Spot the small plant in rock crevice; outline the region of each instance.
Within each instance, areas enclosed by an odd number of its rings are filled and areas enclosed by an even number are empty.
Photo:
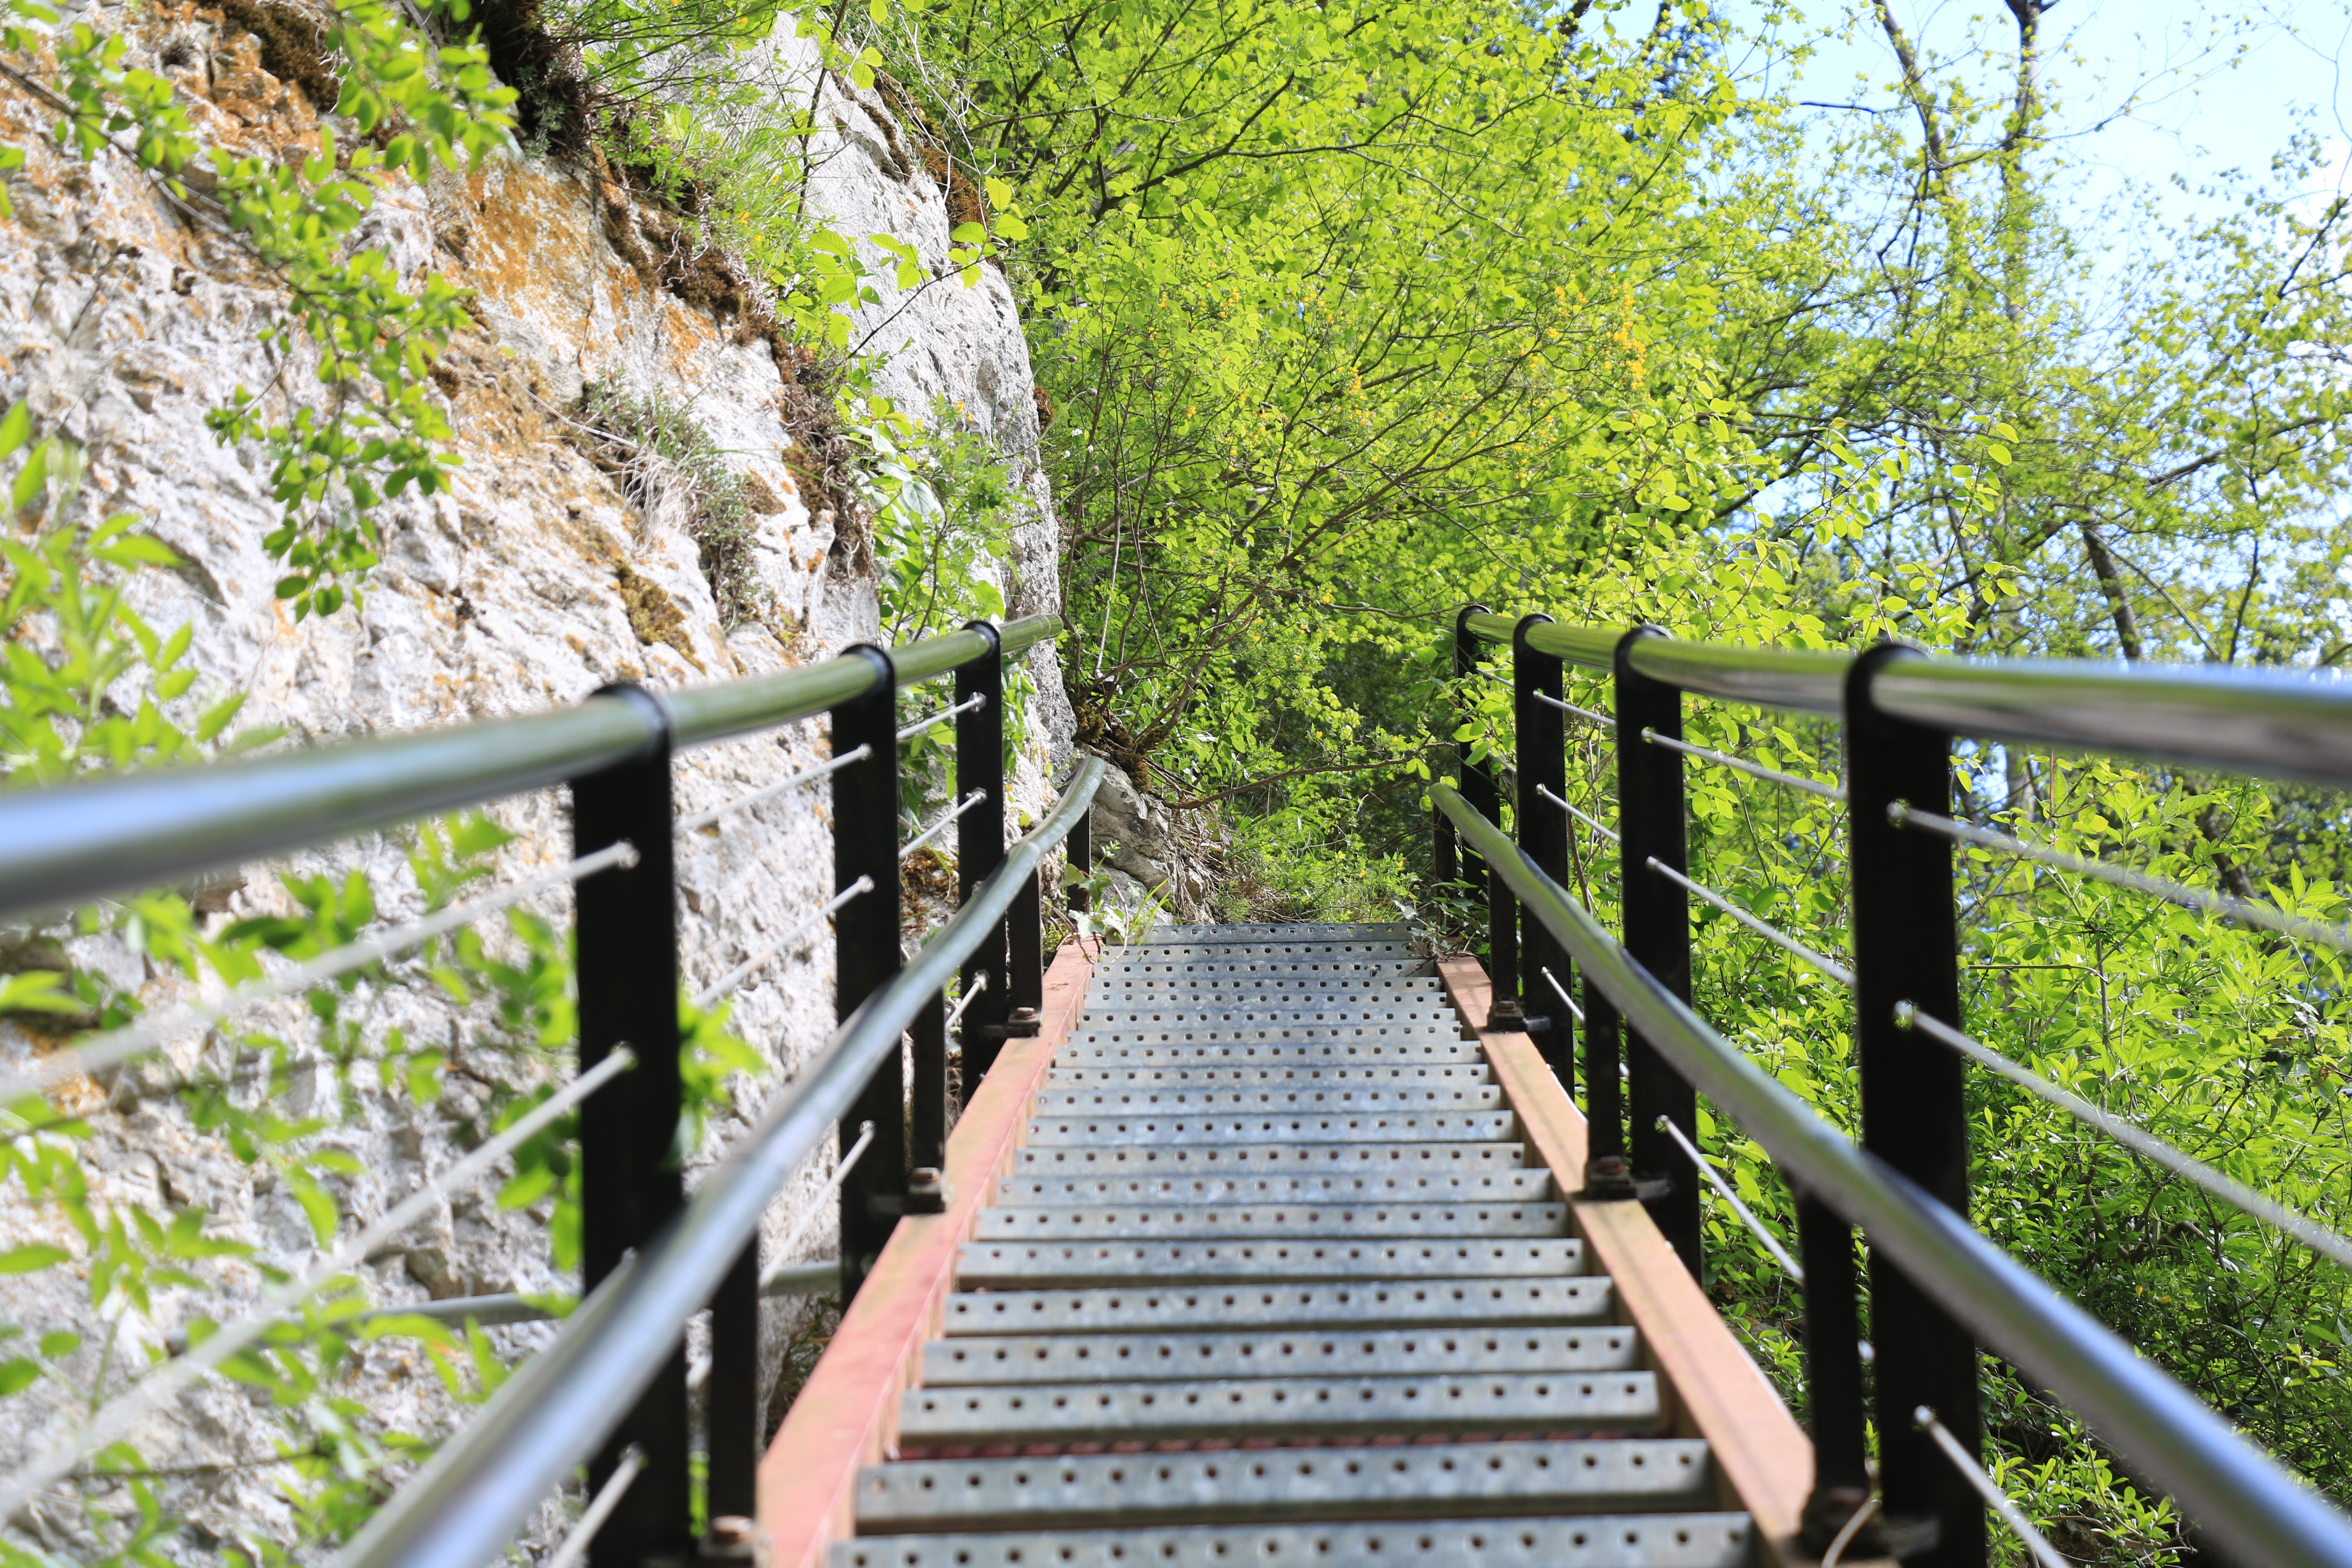
[[[730,629],[745,623],[771,624],[774,614],[774,599],[759,576],[754,557],[750,485],[731,469],[686,401],[657,388],[641,395],[612,382],[590,384],[583,395],[579,442],[589,456],[617,480],[629,499],[647,514],[673,507],[682,511],[687,531],[694,540],[723,626]]]

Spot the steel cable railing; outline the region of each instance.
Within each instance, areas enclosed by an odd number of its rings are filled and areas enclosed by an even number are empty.
[[[1565,807],[1559,726],[1532,719],[1559,710],[1568,666],[1609,678],[1613,694],[1621,896],[1628,953],[1688,1006],[1693,900],[1713,904],[1854,990],[1863,1142],[1948,1212],[1965,1212],[1969,1189],[1965,1066],[1973,1060],[2286,1237],[2339,1260],[2352,1244],[1960,1033],[1960,909],[1954,879],[1954,846],[2009,853],[2342,952],[2352,931],[1974,826],[1951,807],[1954,739],[2080,750],[2352,786],[2352,680],[2276,672],[1949,659],[1888,646],[1862,653],[1685,643],[1651,629],[1561,626],[1540,615],[1506,617],[1472,605],[1455,617],[1454,671],[1483,673],[1488,647],[1507,644],[1517,737],[1462,732],[1459,804],[1491,821],[1502,817],[1496,783],[1518,791],[1523,853],[1557,886],[1585,876],[1578,838],[1525,807],[1539,797]],[[1830,958],[1689,876],[1684,763],[1720,767],[1849,805],[1851,959]],[[1940,1430],[1963,1453],[1979,1440],[1978,1360],[1970,1331],[1941,1292],[1927,1287],[1874,1295],[1881,1343],[1892,1343],[1877,1380],[1886,1543],[1904,1549],[1940,1529],[1946,1552],[1974,1559],[1983,1521],[1977,1494],[1912,1415],[1922,1405],[1940,1412]],[[1660,1050],[1622,1052],[1617,1018],[1554,1009],[1554,1017],[1525,1021],[1565,1078],[1575,1061],[1570,1019],[1585,1038],[1584,1074],[1591,1099],[1589,1194],[1645,1196],[1660,1229],[1695,1271],[1703,1249],[1696,1184],[1664,1182],[1695,1131],[1694,1085]],[[1531,1014],[1530,993],[1567,997],[1570,953],[1442,809],[1436,816],[1438,879],[1485,870],[1497,1026]],[[1683,701],[1692,695],[1832,718],[1843,722],[1843,788],[1682,738]],[[1808,1352],[1822,1515],[1808,1505],[1808,1542],[1818,1548],[1858,1521],[1853,1499],[1878,1497],[1879,1480],[1865,1473],[1861,1380]],[[1833,1247],[1829,1229],[1844,1224],[1798,1184],[1798,1226],[1806,1260],[1836,1259],[1832,1279],[1808,1281],[1807,1321],[1819,1286],[1833,1323],[1855,1310],[1850,1238]],[[1941,1057],[1907,1045],[1922,1032],[1950,1049]],[[1587,1012],[1606,999],[1586,974]]]
[[[613,1272],[567,1321],[564,1333],[511,1376],[491,1401],[383,1508],[336,1561],[345,1568],[446,1568],[486,1562],[498,1553],[538,1501],[609,1436],[659,1369],[654,1348],[670,1346],[758,1230],[761,1215],[811,1148],[841,1120],[905,1031],[1006,913],[1043,859],[1088,807],[1106,764],[1089,757],[1037,829],[1006,851],[1003,861],[889,984],[866,1001],[797,1084],[774,1097],[756,1126],[729,1151],[678,1215],[648,1245]]]
[[[849,1016],[898,974],[898,901],[897,689],[953,672],[957,700],[923,727],[955,721],[957,753],[977,788],[952,814],[968,879],[1003,861],[1002,687],[1005,661],[1055,634],[1058,622],[1038,616],[1001,628],[982,623],[899,649],[855,648],[824,663],[739,683],[666,693],[615,687],[571,710],[319,748],[293,755],[139,774],[0,798],[0,911],[39,921],[48,910],[555,783],[571,785],[574,856],[567,865],[308,960],[259,983],[100,1037],[15,1086],[18,1095],[153,1048],[169,1034],[216,1021],[238,1006],[316,987],[564,882],[575,882],[580,1076],[539,1111],[465,1159],[287,1289],[306,1291],[347,1270],[346,1247],[379,1246],[452,1183],[472,1179],[567,1109],[580,1114],[587,1295],[651,1242],[660,1218],[684,1201],[670,1149],[685,1105],[680,1060],[668,1049],[635,1054],[623,1040],[675,1038],[679,1026],[675,860],[678,840],[790,791],[833,779],[835,895],[817,912],[694,998],[707,1006],[829,915],[839,917],[838,1005]],[[834,1168],[845,1241],[861,1245],[835,1266],[734,1267],[700,1304],[711,1310],[713,1352],[745,1370],[712,1385],[707,1499],[711,1515],[749,1513],[758,1405],[751,1373],[761,1296],[809,1289],[823,1267],[847,1296],[891,1214],[914,1204],[901,1161],[946,1138],[946,1066],[934,1034],[911,1033],[911,1097],[901,1103],[899,1074],[887,1074],[887,1161],[858,1163],[870,1131]],[[600,1460],[599,1494],[613,1509],[604,1545],[658,1555],[689,1545],[686,1435],[652,1395],[637,1408],[606,1413],[624,1428]],[[830,711],[836,755],[826,762],[681,819],[670,808],[674,752]],[[1034,864],[1008,892],[992,879],[992,936],[971,953],[962,1005],[990,1002],[966,1027],[968,1076],[981,1075],[992,1041],[1022,1032],[1041,977],[1006,900],[1037,919]],[[275,1293],[255,1316],[185,1343],[91,1424],[95,1431],[212,1368],[255,1335],[294,1322]],[[369,1311],[513,1323],[551,1315],[551,1303],[516,1295]],[[625,1450],[639,1453],[645,1469],[634,1483],[608,1484]],[[634,1064],[637,1074],[626,1097],[593,1092]],[[683,1411],[683,1380],[665,1364],[647,1373],[675,1389]]]
[[[1959,1052],[2252,1217],[2348,1268],[2352,1268],[2352,1240],[2267,1197],[2128,1121],[2099,1108],[1927,1014],[1907,1001],[1897,1004],[1893,1014],[1899,1027],[1922,1033]],[[1722,895],[1651,858],[1647,867],[1726,913],[1769,942],[1806,961],[1829,978],[1851,988],[1856,979],[1850,969],[1733,904]],[[1546,970],[1543,976],[1565,1001],[1558,981]],[[1682,1142],[1679,1129],[1669,1134]]]
[[[1616,942],[1557,882],[1447,783],[1431,792],[1465,847],[1479,855],[1532,918],[1540,922],[1645,1042],[1762,1146],[1793,1182],[1863,1230],[1872,1245],[1999,1353],[2061,1397],[2147,1479],[2174,1494],[2199,1525],[2243,1560],[2299,1568],[2352,1562],[2352,1525],[2173,1380],[1977,1233],[1961,1216],[1876,1156],[1859,1149],[1720,1037]]]

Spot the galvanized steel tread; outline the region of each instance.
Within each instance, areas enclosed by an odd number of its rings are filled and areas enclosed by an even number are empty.
[[[1712,1466],[1706,1443],[1688,1439],[1591,1439],[1393,1448],[1226,1451],[908,1461],[866,1468],[858,1478],[856,1509],[859,1531],[878,1534],[944,1530],[1081,1529],[1111,1525],[1215,1524],[1255,1521],[1302,1522],[1405,1518],[1486,1518],[1644,1510],[1703,1510],[1712,1503]]]
[[[1510,1110],[1462,1112],[1431,1111],[1294,1113],[1201,1116],[1135,1114],[1034,1117],[1028,1123],[1029,1144],[1038,1148],[1108,1142],[1122,1145],[1361,1142],[1369,1140],[1423,1142],[1494,1142],[1515,1137],[1517,1121]]]
[[[1183,952],[1130,960],[1096,967],[1094,979],[1121,984],[1172,977],[1209,976],[1249,978],[1286,975],[1338,975],[1359,979],[1391,977],[1423,979],[1435,978],[1433,960],[1408,955],[1383,957],[1319,952],[1286,955],[1258,954],[1246,956]]]
[[[1047,1090],[1144,1088],[1243,1088],[1266,1086],[1328,1087],[1348,1085],[1410,1087],[1484,1086],[1496,1082],[1492,1068],[1483,1062],[1429,1065],[1328,1066],[1301,1068],[1135,1067],[1050,1067],[1044,1084]]]
[[[1500,1086],[1463,1084],[1454,1086],[1391,1086],[1347,1085],[1269,1087],[1244,1089],[1117,1087],[1040,1090],[1032,1100],[1034,1114],[1049,1116],[1137,1111],[1189,1114],[1254,1110],[1382,1110],[1493,1111],[1504,1109]]]
[[[1443,987],[1436,978],[1300,973],[1267,976],[1208,974],[1171,977],[1165,981],[1119,976],[1099,977],[1089,988],[1089,1007],[1153,1005],[1188,997],[1206,1004],[1230,1005],[1241,1001],[1270,1009],[1290,1001],[1292,1011],[1310,1011],[1328,1002],[1361,1005],[1370,1001],[1400,1005],[1417,1002],[1428,1005],[1443,997]]]
[[[1354,1025],[1328,1027],[1194,1027],[1151,1018],[1082,1032],[1057,1052],[1057,1060],[1067,1066],[1262,1066],[1274,1067],[1484,1064],[1486,1058],[1477,1041],[1461,1039],[1458,1030],[1379,1025]]]
[[[1272,1377],[1361,1377],[1396,1375],[1600,1373],[1635,1370],[1638,1352],[1636,1332],[1628,1327],[1458,1329],[1450,1327],[1402,1331],[1288,1331],[1263,1333],[970,1336],[929,1341],[925,1346],[921,1386]]]
[[[1413,1001],[1317,1008],[1235,1006],[1229,1004],[1126,1003],[1118,1006],[1092,1005],[1081,1009],[1067,1043],[1076,1043],[1092,1035],[1176,1029],[1196,1034],[1208,1030],[1230,1035],[1234,1039],[1291,1039],[1306,1044],[1309,1037],[1352,1044],[1371,1043],[1385,1038],[1409,1039],[1448,1038],[1475,1045],[1453,1009]]]
[[[1048,1244],[969,1242],[959,1247],[958,1278],[961,1285],[1035,1287],[1057,1282],[1125,1284],[1176,1279],[1217,1282],[1556,1277],[1582,1271],[1582,1243],[1576,1239],[1512,1239],[1487,1240],[1128,1242]]]
[[[1409,941],[1412,928],[1402,922],[1262,922],[1154,926],[1141,942],[1126,944],[1128,950],[1185,942],[1223,942],[1239,941]]]
[[[1267,1568],[1389,1568],[1402,1560],[1420,1568],[1747,1568],[1753,1559],[1753,1528],[1746,1514],[1693,1513],[1495,1521],[1488,1520],[1125,1529],[1101,1531],[884,1536],[836,1542],[830,1549],[830,1568],[1232,1568],[1244,1562]]]
[[[1525,1145],[1515,1142],[1360,1144],[1336,1142],[1313,1145],[1257,1144],[1138,1147],[1080,1144],[1048,1148],[1023,1148],[1015,1153],[1015,1172],[1026,1175],[1219,1173],[1301,1173],[1383,1171],[1452,1173],[1524,1168]]]
[[[1556,1197],[1549,1171],[1537,1167],[1464,1175],[1378,1174],[1276,1176],[1041,1178],[1006,1177],[999,1179],[995,1200],[1002,1205],[1038,1205],[1298,1204],[1302,1203],[1384,1204],[1411,1201],[1445,1203],[1541,1203]]]
[[[1592,1324],[1603,1322],[1613,1310],[1614,1289],[1604,1276],[1503,1280],[1451,1277],[1420,1280],[1214,1287],[1165,1280],[1137,1288],[990,1291],[951,1294],[943,1313],[944,1334],[1159,1332],[1186,1331],[1331,1330]]]
[[[1439,1204],[1406,1203],[1268,1205],[1148,1205],[1088,1207],[1052,1205],[996,1206],[982,1210],[974,1235],[981,1241],[1210,1239],[1303,1237],[1564,1237],[1568,1231],[1568,1205],[1559,1203]]]
[[[1202,1117],[1218,1112],[1316,1112],[1319,1110],[1503,1110],[1503,1089],[1494,1084],[1419,1084],[1374,1088],[1366,1084],[1329,1084],[1326,1086],[1272,1086],[1261,1089],[1039,1089],[1032,1108],[1041,1117],[1097,1117],[1100,1114],[1158,1112],[1173,1117]]]
[[[898,1436],[902,1447],[1220,1439],[1582,1433],[1643,1434],[1660,1420],[1656,1375],[1642,1370],[1603,1373],[1328,1378],[1279,1378],[910,1389],[901,1396]]]
[[[1107,948],[1107,956],[1095,965],[1096,973],[1116,972],[1133,964],[1181,962],[1198,957],[1236,962],[1251,962],[1261,959],[1359,959],[1387,962],[1418,959],[1432,963],[1410,942],[1391,941],[1274,942],[1166,943],[1134,949]]]

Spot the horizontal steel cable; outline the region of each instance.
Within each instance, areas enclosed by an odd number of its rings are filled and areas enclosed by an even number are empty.
[[[1612,843],[1622,843],[1621,836],[1550,790],[1549,786],[1538,784],[1536,792],[1539,797],[1565,810],[1570,816],[1581,822]]]
[[[872,755],[871,745],[862,744],[848,752],[810,769],[804,770],[724,804],[678,822],[676,832],[682,834],[697,831],[730,814],[754,806],[790,789],[824,778]]]
[[[646,1464],[645,1450],[637,1444],[630,1444],[607,1480],[583,1510],[582,1516],[550,1559],[544,1568],[572,1568],[583,1559],[596,1536]]]
[[[964,989],[954,1008],[944,1020],[943,1030],[952,1030],[971,1005],[987,987],[989,975],[985,970],[975,975]]]
[[[1538,702],[1562,712],[1578,717],[1604,727],[1614,728],[1615,721],[1608,716],[1577,706],[1541,691],[1531,691],[1528,694]],[[1485,678],[1516,692],[1517,687],[1511,678],[1483,669],[1476,672]]]
[[[1585,1014],[1548,967],[1542,967],[1539,972],[1571,1016],[1580,1024],[1585,1021]]]
[[[1608,716],[1575,705],[1540,691],[1534,691],[1529,693],[1538,702],[1605,728],[1615,728],[1615,721]]]
[[[1775,783],[1842,804],[1847,801],[1846,792],[1842,788],[1763,766],[1731,754],[1666,737],[1651,729],[1643,729],[1641,738],[1646,742],[1733,769],[1768,782]]]
[[[896,739],[903,742],[938,724],[965,713],[977,710],[985,707],[987,700],[985,693],[975,693],[972,697],[930,715],[898,731]]]
[[[1897,827],[1916,826],[1955,840],[2018,856],[2204,912],[2221,914],[2249,924],[2352,953],[2352,928],[2291,915],[2276,908],[2209,891],[2111,863],[2042,846],[1923,811],[1898,800],[1887,807],[1888,821]]]
[[[1907,1000],[1896,1004],[1894,1019],[1898,1026],[1927,1035],[2126,1145],[2158,1164],[2348,1268],[2352,1267],[2352,1241],[2305,1215],[2291,1210],[2137,1126],[2095,1105],[1929,1015]]]
[[[1657,1116],[1654,1125],[1674,1142],[1717,1193],[1730,1207],[1793,1281],[1802,1287],[1805,1276],[1801,1267],[1791,1258],[1779,1239],[1768,1230],[1677,1125],[1665,1115]]]
[[[761,1271],[761,1283],[763,1289],[773,1279],[793,1266],[783,1261],[807,1235],[825,1211],[822,1205],[813,1204],[794,1229],[775,1249],[776,1260]],[[862,1121],[858,1137],[836,1162],[834,1169],[819,1191],[819,1195],[835,1192],[874,1140],[876,1128],[871,1121]]]
[[[2006,1493],[1997,1487],[1979,1464],[1939,1422],[1931,1407],[1920,1405],[1914,1413],[1915,1423],[1928,1435],[1963,1477],[2027,1548],[2042,1568],[2074,1568],[2069,1559],[2060,1555]]]
[[[897,857],[902,862],[923,847],[965,814],[989,798],[988,791],[979,790],[971,793],[947,811],[929,827],[899,849]]]
[[[635,847],[625,840],[499,890],[331,950],[278,974],[235,987],[217,1000],[192,1003],[61,1049],[25,1071],[0,1080],[0,1105],[52,1087],[78,1074],[93,1074],[122,1064],[160,1047],[172,1035],[190,1026],[213,1024],[247,1006],[308,989],[317,984],[365,967],[488,914],[508,908],[533,894],[613,868],[630,868],[638,859]]]
[[[706,1009],[782,953],[790,951],[792,944],[804,934],[824,923],[853,900],[874,889],[875,884],[870,877],[862,875],[856,880],[782,935],[738,964],[696,995],[691,1004],[698,1009]]]
[[[179,1357],[162,1363],[39,1458],[0,1482],[0,1517],[12,1516],[36,1494],[61,1479],[88,1453],[119,1438],[165,1399],[257,1341],[316,1289],[351,1268],[393,1237],[426,1216],[446,1194],[472,1184],[494,1164],[635,1063],[634,1052],[623,1044],[515,1122],[433,1177],[305,1274],[266,1293],[257,1311],[220,1328]]]
[[[1651,857],[1645,861],[1648,868],[1683,887],[1769,941],[1809,963],[1833,980],[1848,987],[1855,984],[1853,971],[1743,910],[1721,895]]]

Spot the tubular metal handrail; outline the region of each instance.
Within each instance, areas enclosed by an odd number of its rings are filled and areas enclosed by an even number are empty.
[[[811,717],[877,689],[878,661],[839,656],[819,664],[730,683],[654,694],[660,708],[598,694],[570,709],[320,746],[280,756],[137,773],[0,797],[0,920],[55,910],[129,889],[162,885],[218,868],[543,787],[644,756],[658,742],[657,714],[667,712],[674,748],[698,746]],[[988,653],[989,637],[969,628],[889,650],[900,685],[929,679]],[[1058,633],[1057,618],[1034,616],[1002,628],[1003,652],[1012,657]]]
[[[2059,1294],[1916,1184],[1843,1135],[1727,1042],[1637,962],[1501,830],[1441,780],[1431,795],[1467,849],[1478,855],[1562,946],[1640,1037],[1767,1151],[1793,1184],[1864,1231],[1872,1245],[1988,1346],[2062,1397],[2148,1479],[2178,1499],[2189,1517],[2237,1560],[2311,1568],[2352,1563],[2352,1523],[2127,1343]]]
[[[2352,787],[2352,680],[2336,674],[2095,661],[1969,659],[1918,654],[1889,660],[1870,677],[1870,701],[1884,713],[1958,735],[2105,753]],[[1636,673],[1710,698],[1832,717],[1842,714],[1853,653],[1708,644],[1646,635],[1626,647],[1626,659]],[[1628,629],[1549,624],[1529,627],[1528,647],[1601,673],[1614,672],[1615,649]],[[1486,643],[1508,647],[1517,621],[1513,616],[1482,614],[1464,616],[1465,628]]]
[[[1047,852],[1070,832],[1089,806],[1107,764],[1089,756],[1038,828],[1006,850],[1004,859],[891,983],[861,1005],[795,1088],[776,1097],[663,1232],[606,1278],[570,1318],[558,1339],[522,1367],[408,1486],[403,1487],[336,1560],[341,1568],[457,1568],[495,1559],[540,1500],[611,1436],[758,1230],[762,1215],[812,1149],[839,1123],[920,1013],[1006,915]]]

